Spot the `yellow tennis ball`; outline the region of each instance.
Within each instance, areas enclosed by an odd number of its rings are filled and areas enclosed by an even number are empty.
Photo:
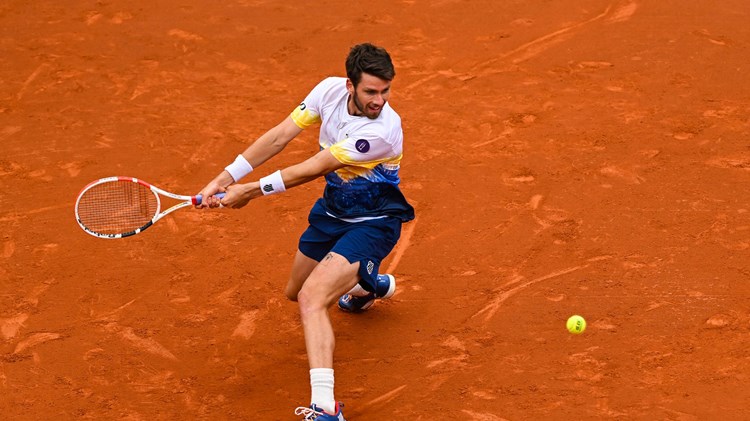
[[[566,326],[569,332],[575,334],[581,334],[586,328],[586,322],[584,318],[578,315],[572,315],[567,321]]]

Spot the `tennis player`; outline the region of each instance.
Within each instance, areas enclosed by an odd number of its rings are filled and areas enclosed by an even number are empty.
[[[390,297],[395,292],[395,277],[378,273],[381,262],[392,251],[400,236],[402,223],[414,219],[414,211],[399,189],[399,171],[403,145],[401,119],[388,103],[395,71],[387,50],[368,43],[353,46],[346,59],[346,77],[329,77],[320,82],[293,111],[290,116],[258,138],[200,192],[205,199],[201,207],[241,208],[251,200],[262,196],[282,193],[290,188],[324,177],[326,182],[322,197],[315,202],[309,214],[309,227],[302,233],[286,290],[287,297],[299,304],[310,370],[311,400],[309,407],[300,407],[294,412],[308,420],[344,420],[340,403],[335,400],[333,360],[335,341],[328,310],[336,301],[342,310],[353,312],[365,311],[377,299]],[[241,184],[239,180],[277,154],[304,129],[320,123],[320,151],[305,161],[271,173],[257,181]],[[226,196],[221,200],[213,195],[226,191]]]

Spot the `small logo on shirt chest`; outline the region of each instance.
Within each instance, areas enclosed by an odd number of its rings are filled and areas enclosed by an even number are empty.
[[[370,147],[370,145],[368,141],[364,139],[360,139],[355,142],[355,148],[361,153],[365,153],[369,151]]]

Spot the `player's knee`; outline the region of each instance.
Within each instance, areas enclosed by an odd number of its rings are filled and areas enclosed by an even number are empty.
[[[288,300],[295,302],[298,301],[299,289],[293,284],[295,283],[290,280],[285,289],[285,294]]]
[[[325,305],[322,304],[322,301],[309,291],[304,288],[297,293],[297,299],[299,306],[300,314],[303,319],[307,316],[311,314],[325,309]]]

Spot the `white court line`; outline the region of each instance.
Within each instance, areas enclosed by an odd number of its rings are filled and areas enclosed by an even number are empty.
[[[384,273],[393,274],[404,253],[409,246],[410,245],[410,241],[415,229],[417,221],[416,216],[414,220],[406,224],[406,227],[403,231],[402,236],[397,245],[393,254],[393,258],[389,264],[387,269]]]
[[[29,85],[36,79],[43,69],[47,68],[49,64],[43,63],[26,79],[18,93],[16,95],[16,100],[20,100],[23,96]]]

